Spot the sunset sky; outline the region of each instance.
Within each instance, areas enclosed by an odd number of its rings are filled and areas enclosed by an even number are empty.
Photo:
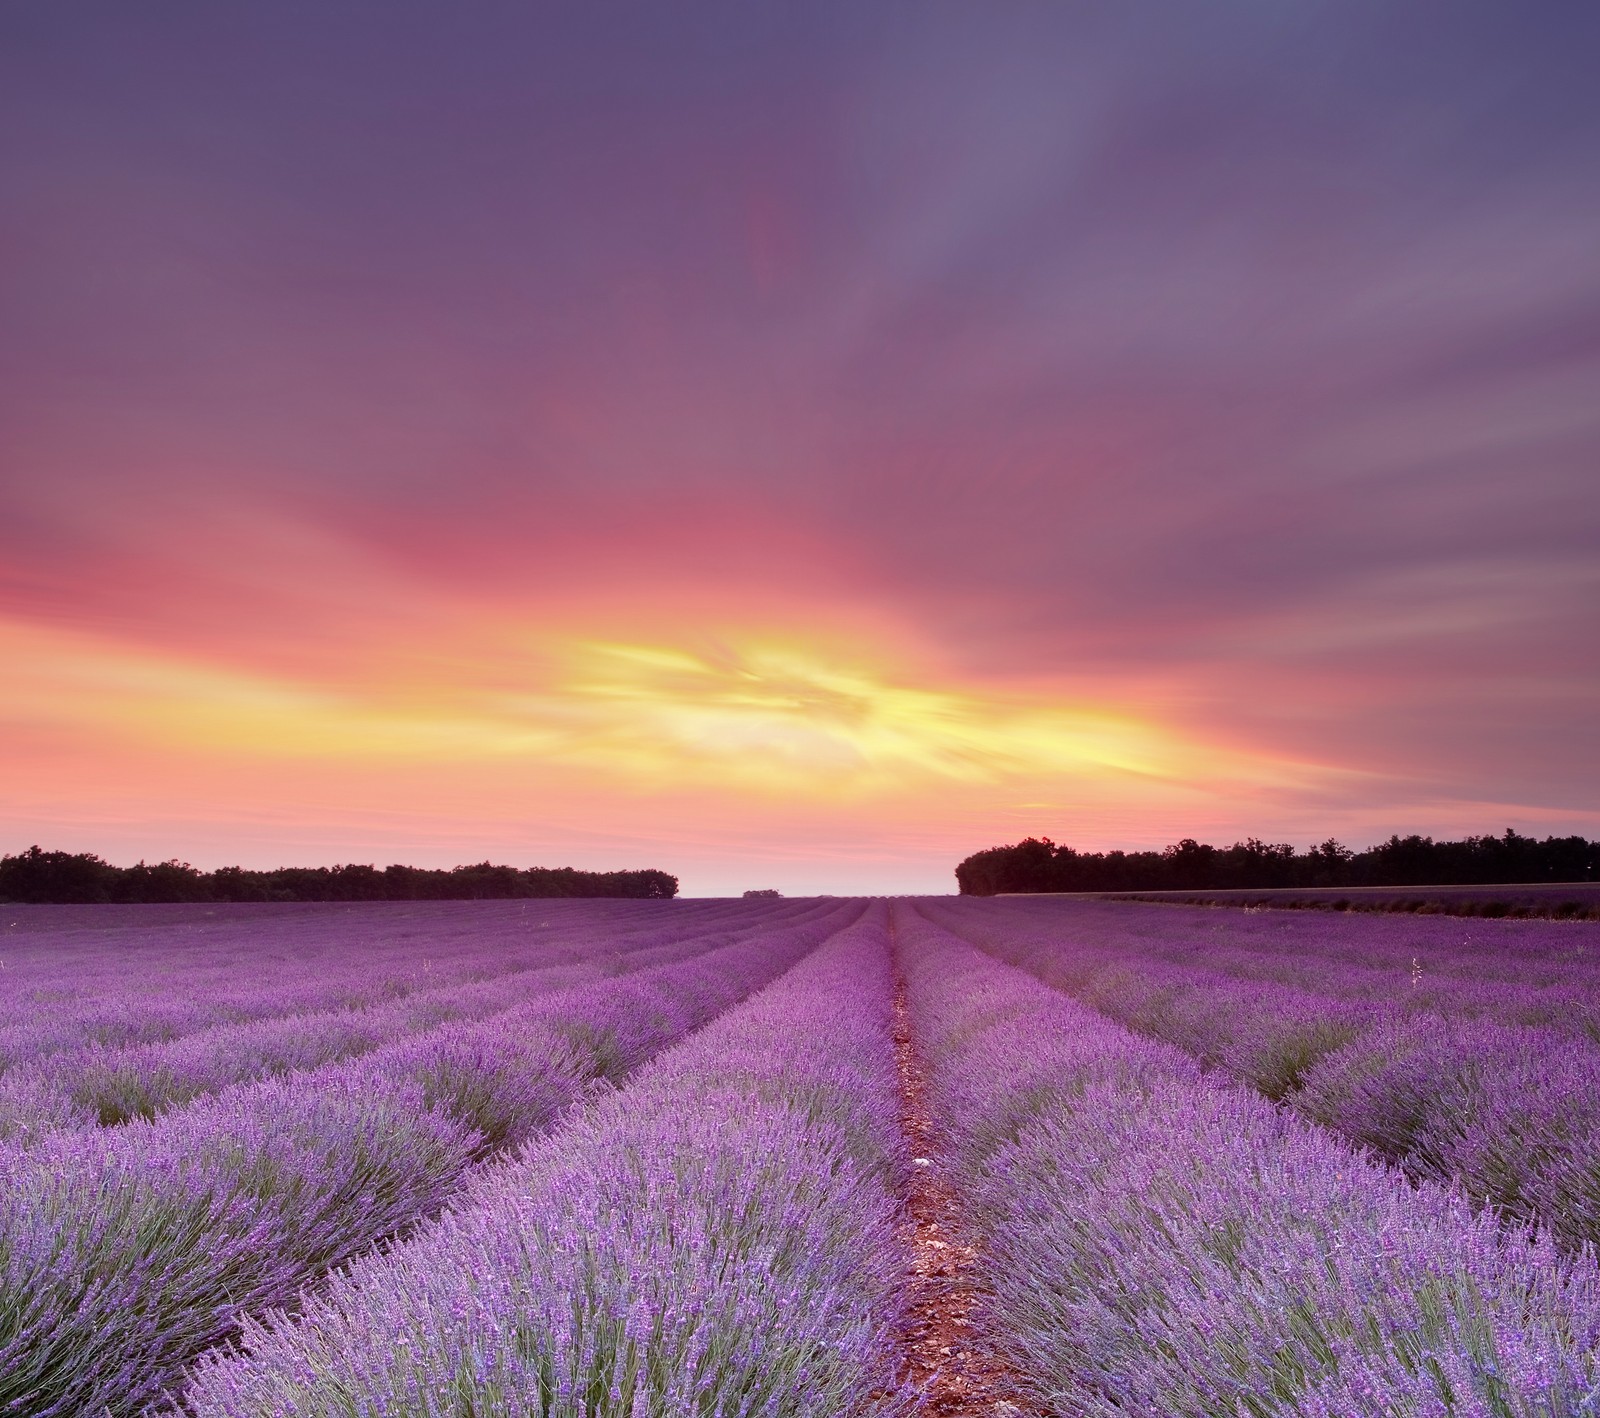
[[[686,893],[949,890],[961,856],[1034,833],[1090,849],[1255,835],[1298,843],[1502,831],[1600,833],[1600,5],[1529,0],[894,3],[62,3],[0,9],[0,843],[219,865],[492,861],[674,871]]]

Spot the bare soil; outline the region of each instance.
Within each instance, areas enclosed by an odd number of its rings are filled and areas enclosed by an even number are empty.
[[[905,1380],[924,1395],[922,1412],[942,1418],[1045,1418],[1045,1412],[1022,1396],[1011,1369],[978,1341],[977,1318],[985,1297],[975,1275],[977,1251],[973,1234],[947,1167],[938,1127],[927,1106],[925,1078],[914,1046],[904,984],[897,980],[894,1003],[894,1039],[902,1098],[902,1124],[912,1148],[913,1165],[907,1195],[903,1242],[910,1254],[908,1316],[904,1332]]]

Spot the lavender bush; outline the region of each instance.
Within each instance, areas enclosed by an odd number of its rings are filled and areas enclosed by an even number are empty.
[[[1373,1006],[1385,1015],[1430,1015],[1550,1028],[1588,1042],[1600,1041],[1600,927],[1592,922],[1529,921],[1503,922],[1441,918],[1332,917],[1271,910],[1255,912],[1053,898],[1048,900],[962,901],[930,904],[940,923],[984,946],[1030,956],[1026,968],[1052,967],[1067,973],[1057,983],[1078,994],[1102,971],[1172,969],[1174,979],[1279,986],[1349,1005]]]
[[[587,961],[617,950],[647,948],[687,937],[711,935],[726,922],[745,929],[757,923],[748,907],[741,918],[726,902],[571,902],[555,901],[257,907],[11,907],[0,940],[8,991],[0,1001],[0,1074],[32,1057],[88,1045],[116,1048],[169,1041],[203,1029],[320,1010],[365,1008],[437,988],[493,979],[524,969]],[[785,903],[762,914],[775,925],[809,908],[801,903]]]
[[[951,1151],[983,1227],[982,1272],[994,1296],[986,1331],[1052,1412],[1219,1418],[1360,1415],[1550,1418],[1590,1411],[1599,1402],[1600,1282],[1588,1257],[1572,1265],[1543,1240],[1476,1210],[1455,1190],[1407,1181],[1250,1091],[1209,1082],[1183,1053],[1125,1030],[906,912],[900,934],[919,1037],[930,1058],[930,1088],[948,1112]]]
[[[1544,1226],[1569,1247],[1600,1243],[1600,1050],[1583,1030],[1496,1023],[1487,1009],[1452,1011],[1416,1005],[1411,984],[1391,983],[1392,1004],[1362,994],[1365,965],[1353,967],[1357,983],[1341,992],[1337,962],[1286,959],[1285,975],[1320,978],[1328,994],[1212,970],[1207,964],[1222,947],[1179,950],[1194,925],[1193,912],[1163,908],[1094,905],[1089,943],[1078,941],[1076,903],[1022,913],[962,909],[934,906],[928,912],[996,954],[1077,995],[1084,1003],[1144,1034],[1167,1041],[1425,1179],[1458,1183],[1468,1196]],[[1517,923],[1521,932],[1560,936],[1560,951],[1534,968],[1545,973],[1565,961],[1582,980],[1587,949],[1600,935],[1589,923]],[[1367,917],[1316,923],[1325,934],[1356,926],[1366,957],[1379,930],[1402,931],[1409,923]],[[1498,958],[1476,989],[1487,996],[1515,982],[1513,959]],[[1121,944],[1103,920],[1106,910],[1130,910]],[[1279,943],[1284,951],[1307,944],[1309,929],[1297,927]],[[1414,953],[1415,971],[1424,977],[1435,966]],[[1265,960],[1272,935],[1257,936],[1256,953]],[[1465,982],[1452,998],[1470,998]]]
[[[1396,1161],[1416,1176],[1458,1180],[1467,1192],[1518,1216],[1538,1220],[1571,1246],[1600,1241],[1600,1058],[1549,1032],[1471,1022],[1405,1021],[1377,1029],[1312,1070],[1294,1104],[1306,1115]]]
[[[248,1079],[314,1068],[371,1051],[450,1021],[480,1020],[505,1012],[519,1003],[590,981],[669,964],[779,925],[768,915],[737,929],[685,935],[659,929],[622,938],[599,936],[582,959],[533,967],[443,988],[421,990],[383,1004],[272,1017],[199,1030],[168,1042],[119,1048],[92,1046],[67,1049],[25,1064],[0,1078],[0,1138],[31,1139],[54,1127],[118,1123],[133,1117],[144,1117]],[[558,943],[544,942],[540,954],[563,957],[581,953],[568,933]],[[797,925],[817,915],[815,909],[789,916]]]
[[[313,1068],[361,1054],[450,1021],[492,1018],[523,1002],[592,981],[674,962],[749,935],[749,929],[665,939],[657,930],[623,944],[602,937],[587,959],[519,970],[466,984],[419,991],[372,1007],[316,1011],[203,1029],[173,1040],[125,1048],[77,1047],[16,1068],[0,1080],[0,1138],[31,1136],[52,1125],[117,1124],[133,1117],[147,1117],[238,1082]],[[549,954],[573,955],[571,941],[564,941]],[[772,923],[762,920],[756,930],[770,930]]]
[[[342,1275],[296,1319],[245,1324],[242,1353],[211,1355],[191,1374],[182,1410],[199,1418],[266,1418],[556,1414],[820,1418],[897,1409],[892,1335],[899,1282],[893,1186],[904,1165],[889,1022],[890,990],[882,906],[761,993],[650,1066],[628,1087],[471,1189],[470,1201],[413,1240]]]
[[[518,972],[496,981],[420,993],[392,1003],[364,1009],[342,1009],[271,1018],[202,1030],[168,1042],[113,1049],[92,1046],[62,1052],[13,1070],[0,1080],[0,1136],[20,1130],[15,1120],[35,1113],[44,1094],[53,1094],[76,1117],[108,1125],[145,1117],[249,1079],[311,1069],[366,1052],[447,1021],[491,1016],[527,999],[598,975],[596,965],[560,965]]]
[[[467,1127],[425,1106],[417,1085],[378,1086],[346,1077],[307,1091],[276,1080],[187,1111],[178,1121],[48,1138],[35,1153],[0,1162],[0,1412],[39,1417],[134,1412],[156,1396],[183,1362],[230,1331],[248,1308],[285,1300],[302,1283],[440,1206],[469,1163],[476,1139]]]
[[[349,1065],[356,1074],[381,1078],[408,1077],[422,1084],[427,1102],[468,1123],[479,1134],[481,1153],[515,1145],[544,1130],[558,1113],[594,1083],[618,1084],[653,1055],[763,985],[860,913],[859,904],[835,906],[801,925],[767,931],[681,962],[527,1003],[479,1024],[447,1026],[377,1051]]]
[[[472,1162],[495,1144],[515,1141],[547,1126],[607,1069],[627,1069],[779,972],[860,909],[846,904],[789,930],[773,931],[690,960],[537,1002],[542,1022],[513,1010],[479,1026],[451,1026],[347,1063],[232,1088],[148,1122],[59,1134],[5,1158],[0,1178],[0,1411],[37,1418],[138,1413],[202,1347],[229,1333],[250,1310],[287,1303],[321,1274],[439,1210]],[[583,1039],[606,1044],[608,1051],[584,1053]]]

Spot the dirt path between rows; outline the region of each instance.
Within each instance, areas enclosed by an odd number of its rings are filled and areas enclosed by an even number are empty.
[[[1046,1418],[1045,1412],[1022,1397],[1011,1370],[975,1341],[975,1319],[983,1297],[975,1275],[977,1253],[959,1196],[951,1182],[937,1126],[927,1106],[925,1079],[914,1045],[905,986],[897,971],[893,1007],[893,1035],[902,1101],[902,1125],[911,1146],[913,1161],[902,1242],[910,1253],[908,1317],[903,1336],[906,1382],[925,1396],[922,1412],[940,1418]]]

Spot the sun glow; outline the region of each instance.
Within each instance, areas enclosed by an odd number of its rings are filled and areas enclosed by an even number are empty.
[[[930,674],[896,673],[870,666],[862,653],[830,648],[825,638],[729,637],[707,647],[597,639],[549,643],[519,655],[527,670],[507,672],[520,653],[506,644],[455,657],[432,677],[369,666],[336,684],[240,668],[67,632],[12,625],[0,629],[11,673],[10,716],[76,726],[98,738],[154,742],[196,753],[246,753],[257,759],[346,759],[354,762],[503,761],[545,762],[639,785],[715,787],[790,795],[890,792],[927,784],[987,784],[1089,777],[1180,778],[1194,772],[1201,753],[1178,732],[1103,701],[1047,687],[961,688]]]
[[[0,705],[0,770],[30,838],[54,820],[97,823],[81,845],[132,853],[177,851],[213,866],[249,854],[269,865],[307,851],[333,859],[436,860],[519,856],[596,865],[622,860],[698,868],[725,885],[728,861],[782,861],[792,881],[802,862],[831,862],[825,881],[875,882],[873,862],[938,859],[923,885],[937,887],[958,855],[990,841],[1087,822],[1129,824],[1201,814],[1211,801],[1267,801],[1326,781],[1327,770],[1224,744],[1143,709],[1161,699],[1139,684],[993,681],[953,673],[909,633],[864,632],[859,625],[686,635],[663,625],[664,612],[650,623],[561,638],[539,628],[556,616],[459,616],[425,637],[351,639],[347,653],[293,664],[213,648],[178,650],[56,627],[0,622],[8,691]]]
[[[636,772],[677,768],[785,790],[889,787],[911,779],[992,782],[1030,773],[1097,772],[1163,775],[1172,768],[1173,747],[1157,729],[1098,707],[1019,701],[908,682],[808,648],[758,641],[701,653],[659,646],[591,642],[574,648],[572,676],[561,686],[555,701],[583,718],[586,730],[570,746]]]

